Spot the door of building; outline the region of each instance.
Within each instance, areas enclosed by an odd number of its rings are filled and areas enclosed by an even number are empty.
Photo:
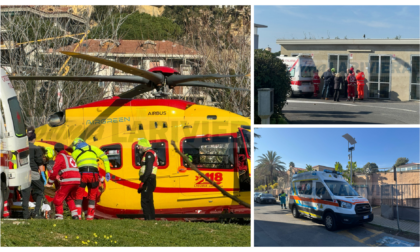
[[[420,98],[420,74],[419,70],[420,66],[420,55],[412,55],[411,58],[411,76],[410,95],[410,99],[413,100],[419,100]]]
[[[389,99],[390,88],[391,82],[391,55],[370,55],[369,68],[369,84],[368,82],[369,90],[369,97],[374,98]],[[366,77],[366,72],[365,75]]]

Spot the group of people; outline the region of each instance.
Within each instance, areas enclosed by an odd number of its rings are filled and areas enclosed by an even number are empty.
[[[353,67],[349,68],[345,74],[341,73],[336,73],[335,68],[327,69],[327,71],[323,73],[321,77],[318,74],[318,70],[315,70],[313,79],[314,89],[314,96],[317,97],[319,90],[320,79],[324,79],[324,85],[321,94],[321,99],[328,100],[330,88],[333,88],[334,91],[333,96],[334,101],[339,102],[340,98],[340,90],[344,90],[347,85],[347,101],[355,101],[356,93],[355,91],[357,83],[357,90],[358,100],[363,100],[364,94],[364,86],[367,81],[365,77],[364,73],[359,70],[355,71]]]
[[[99,148],[95,146],[87,144],[83,139],[77,137],[74,141],[71,155],[62,143],[56,143],[53,149],[49,147],[45,148],[34,144],[36,140],[36,135],[34,127],[30,127],[27,131],[29,143],[29,153],[31,173],[32,178],[30,187],[22,190],[12,187],[13,191],[18,191],[19,197],[22,201],[23,219],[36,218],[47,218],[41,214],[41,206],[45,203],[44,188],[55,186],[55,195],[52,201],[55,207],[55,219],[63,219],[64,215],[63,203],[65,200],[71,213],[72,219],[82,219],[82,211],[87,209],[86,220],[93,220],[95,215],[95,204],[99,202],[102,191],[98,189],[103,186],[104,179],[99,172],[97,160],[101,159],[104,165],[105,171],[105,179],[107,182],[111,179],[110,172],[110,163],[107,155]],[[153,193],[156,187],[156,175],[158,167],[158,158],[150,143],[147,139],[143,138],[138,140],[137,147],[138,151],[141,155],[139,178],[140,182],[138,192],[141,196],[141,205],[146,220],[151,220],[155,219],[155,212],[153,198]],[[35,203],[35,207],[32,213],[29,212],[29,201],[32,194],[32,199]],[[15,166],[12,158],[9,167],[11,170]],[[3,217],[8,217],[10,212],[6,211]],[[87,198],[85,191],[88,187]],[[9,207],[5,201],[5,208]]]

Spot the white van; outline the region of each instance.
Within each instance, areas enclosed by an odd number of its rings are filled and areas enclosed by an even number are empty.
[[[293,57],[286,57],[283,55],[278,56],[279,59],[283,61],[286,65],[290,74],[291,80],[291,90],[288,92],[287,97],[291,97],[294,95],[298,95],[307,97],[311,97],[314,92],[314,86],[312,82],[313,76],[316,69],[314,62],[311,55],[304,54],[300,54]]]
[[[3,217],[4,205],[4,201],[8,199],[9,195],[9,187],[21,187],[21,189],[25,189],[29,187],[31,183],[31,177],[29,161],[29,150],[28,139],[26,135],[26,128],[23,119],[21,108],[14,89],[6,73],[3,69],[0,69],[1,73],[0,86],[0,108],[1,112],[0,121],[0,168],[1,186],[0,201],[1,213],[0,217]],[[9,169],[9,162],[13,160],[12,152],[15,153],[16,160],[15,158],[16,165],[15,169]]]
[[[306,217],[322,220],[327,230],[332,231],[336,229],[341,224],[355,224],[373,221],[373,215],[371,206],[366,198],[360,196],[342,176],[339,172],[334,171],[324,170],[323,172],[317,171],[306,172],[292,175],[291,187],[289,195],[289,209],[291,209],[293,216],[297,218],[302,215]]]

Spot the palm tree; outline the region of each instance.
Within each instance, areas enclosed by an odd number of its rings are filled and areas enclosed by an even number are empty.
[[[268,151],[267,154],[263,154],[263,155],[258,157],[257,164],[256,168],[260,168],[265,171],[266,175],[268,172],[270,175],[270,180],[268,181],[273,181],[273,172],[285,172],[286,168],[284,165],[285,163],[281,161],[281,156],[277,156],[276,152],[274,151]]]
[[[255,142],[255,138],[259,138],[262,136],[254,132],[254,146],[254,150],[259,149],[255,146],[257,143]]]
[[[310,165],[306,164],[306,171],[313,171],[313,167]]]
[[[335,171],[342,173],[343,173],[343,168],[341,164],[342,163],[336,162],[335,165]]]

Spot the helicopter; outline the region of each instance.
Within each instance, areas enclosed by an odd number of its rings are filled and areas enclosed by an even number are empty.
[[[65,145],[68,151],[72,152],[72,141],[79,136],[89,144],[101,148],[108,156],[111,166],[111,180],[105,184],[101,199],[96,205],[95,218],[100,219],[126,218],[131,215],[142,216],[143,212],[140,208],[140,197],[136,191],[139,185],[140,153],[135,149],[138,139],[147,137],[158,156],[157,186],[154,192],[156,219],[217,220],[227,215],[233,218],[250,218],[250,209],[241,205],[224,195],[190,168],[170,144],[174,140],[182,153],[188,156],[194,165],[209,178],[229,193],[245,202],[250,203],[250,158],[251,154],[250,143],[250,119],[222,109],[197,104],[182,100],[165,99],[168,90],[178,86],[192,86],[241,90],[250,90],[224,86],[216,83],[207,83],[202,80],[226,78],[236,76],[215,74],[182,76],[174,69],[167,67],[157,67],[146,70],[139,69],[97,57],[72,52],[61,53],[112,67],[134,75],[130,76],[9,76],[10,80],[60,80],[83,81],[112,81],[138,83],[136,87],[112,98],[98,101],[57,112],[49,117],[48,123],[37,128],[37,141],[34,145],[52,147],[57,143]],[[155,89],[159,99],[132,99],[136,96]],[[100,176],[104,176],[105,172],[103,164],[99,161]]]

